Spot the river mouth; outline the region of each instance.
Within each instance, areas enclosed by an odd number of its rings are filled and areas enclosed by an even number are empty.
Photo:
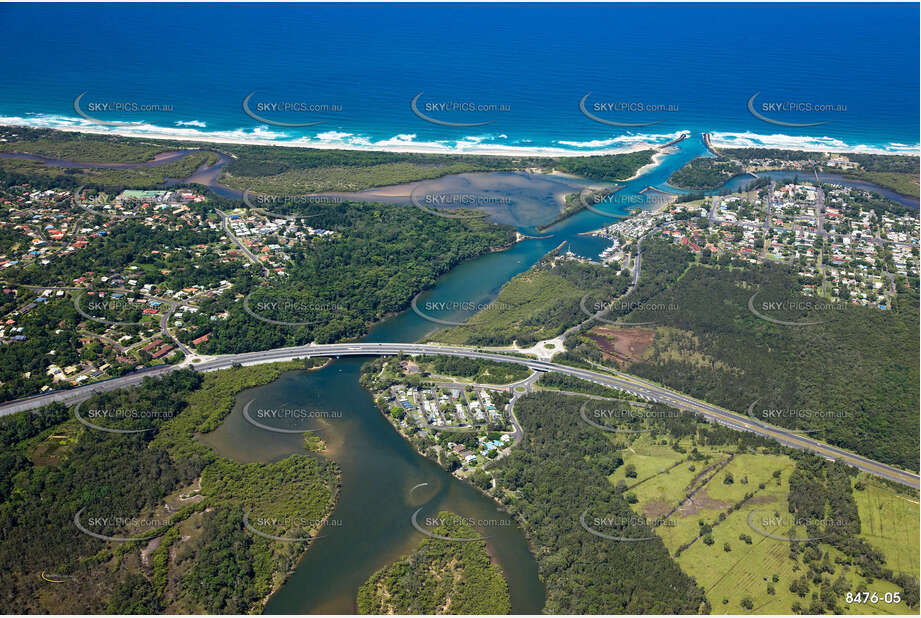
[[[253,426],[243,418],[242,408],[251,400],[262,406],[283,405],[343,413],[317,429],[316,434],[328,444],[327,455],[337,462],[342,472],[339,500],[330,518],[340,525],[329,527],[314,541],[284,585],[268,600],[266,614],[355,613],[358,588],[376,571],[408,553],[426,537],[412,526],[412,516],[419,508],[418,521],[445,509],[467,519],[492,523],[474,529],[486,538],[487,549],[508,581],[512,613],[541,614],[546,595],[534,557],[520,528],[492,499],[442,470],[436,463],[418,454],[379,411],[368,392],[358,384],[363,358],[344,358],[315,371],[286,373],[274,383],[242,394],[232,415],[210,436],[202,437],[222,455],[249,462],[254,456],[274,460],[300,450],[303,436],[279,434]],[[502,285],[563,243],[574,252],[593,257],[608,243],[602,239],[581,235],[617,220],[627,209],[608,206],[606,212],[584,210],[550,227],[544,237],[527,239],[502,252],[490,253],[460,265],[440,278],[435,287],[421,294],[420,302],[430,300],[439,306],[455,307],[458,301],[488,302],[497,295]],[[375,325],[362,342],[415,342],[441,326],[409,310]],[[624,183],[621,195],[640,195],[646,187],[662,184],[673,171],[704,150],[700,140],[685,140],[642,176]],[[541,187],[533,196],[556,215],[560,204],[554,191]],[[518,191],[526,191],[526,182],[544,182],[535,176],[508,174],[499,181],[518,185]],[[437,186],[463,189],[473,179],[440,179]],[[448,310],[436,314],[441,319],[461,320],[468,316],[462,311]],[[390,195],[392,199],[406,200],[406,195]],[[477,179],[496,174],[473,174]]]

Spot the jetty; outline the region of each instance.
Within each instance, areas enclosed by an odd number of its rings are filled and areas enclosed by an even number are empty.
[[[661,149],[667,148],[674,145],[679,143],[686,139],[690,136],[690,133],[682,133],[679,137],[659,147]]]
[[[712,145],[711,140],[711,134],[708,132],[704,132],[702,135],[703,141],[705,146],[710,153],[717,157],[723,157]]]

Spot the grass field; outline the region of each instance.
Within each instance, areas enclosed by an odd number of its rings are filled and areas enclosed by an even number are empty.
[[[871,480],[864,481],[865,489],[853,492],[859,511],[861,522],[861,536],[883,552],[887,559],[887,565],[895,571],[901,571],[919,578],[919,506],[917,494],[912,497],[899,494]]]
[[[536,271],[532,270],[515,277],[503,287],[493,305],[502,309],[484,310],[471,319],[473,326],[460,326],[435,332],[429,339],[449,344],[463,344],[476,341],[478,337],[494,337],[509,344],[525,330],[535,340],[551,338],[558,334],[558,329],[546,328],[533,318],[537,315],[542,315],[561,305],[576,303],[586,293],[569,281],[548,271]]]
[[[750,512],[788,516],[787,494],[794,461],[787,456],[762,453],[739,453],[713,476],[694,497],[654,530],[672,554],[698,536],[701,522],[711,525],[713,544],[707,545],[700,538],[676,557],[679,564],[705,590],[713,613],[790,613],[795,602],[808,609],[817,585],[803,599],[789,590],[792,582],[806,573],[803,563],[790,558],[790,543],[759,534],[749,524]],[[713,472],[707,467],[729,459],[729,453],[710,447],[696,446],[708,460],[693,461],[668,445],[659,444],[648,434],[612,434],[612,444],[629,443],[621,452],[625,464],[608,478],[614,485],[623,480],[629,485],[640,483],[628,491],[638,498],[633,510],[654,521],[682,502],[690,489],[696,487]],[[918,576],[919,532],[919,507],[917,499],[900,494],[861,474],[863,490],[854,490],[865,539],[886,554],[888,568]],[[859,588],[882,594],[899,591],[898,586],[882,580],[867,581],[851,567],[835,562],[844,555],[824,543],[820,551],[827,553],[835,572],[829,575],[833,581],[842,575],[855,593]],[[845,613],[885,614],[915,613],[904,604],[846,604],[842,597],[838,604]],[[749,491],[755,494],[745,505],[729,514],[729,507],[743,499]],[[626,478],[625,473],[628,464],[635,466],[637,478]],[[689,452],[692,447],[689,438],[679,444]],[[732,483],[726,483],[727,475],[732,475]]]
[[[149,143],[139,140],[126,140],[119,138],[113,140],[97,137],[85,138],[85,136],[69,136],[71,139],[52,139],[46,138],[0,143],[0,152],[21,152],[58,159],[97,163],[122,162],[140,162],[150,160],[157,154],[167,149],[161,144]]]
[[[272,194],[293,193],[307,193],[327,191],[355,191],[384,186],[436,178],[451,174],[484,170],[482,166],[464,163],[453,163],[442,165],[419,165],[407,162],[397,162],[363,166],[334,166],[288,170],[275,175],[254,177],[242,176],[235,176],[226,171],[220,179],[221,183],[233,188]]]
[[[618,295],[627,289],[627,277],[619,277],[615,269],[602,269],[555,258],[552,263],[546,261],[516,276],[504,285],[490,307],[474,315],[467,324],[433,333],[427,340],[451,344],[494,345],[509,345],[516,341],[519,346],[526,347],[538,341],[552,338],[560,334],[567,328],[589,317],[580,309],[580,302],[585,295],[590,293],[606,298],[613,294]]]
[[[187,178],[201,165],[214,163],[219,156],[212,152],[197,152],[188,155],[179,160],[152,167],[141,167],[133,169],[66,169],[26,160],[10,159],[0,160],[0,168],[10,173],[16,173],[58,182],[66,178],[65,186],[72,182],[132,188],[146,188],[161,185],[169,178]]]

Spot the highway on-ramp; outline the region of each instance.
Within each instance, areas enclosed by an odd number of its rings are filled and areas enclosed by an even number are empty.
[[[618,372],[606,373],[520,356],[514,356],[464,347],[408,343],[340,343],[278,348],[264,351],[208,357],[174,366],[161,366],[131,373],[124,376],[79,387],[42,394],[0,405],[0,416],[37,408],[57,401],[71,405],[96,393],[139,384],[146,377],[158,377],[182,367],[192,368],[198,371],[211,371],[229,368],[235,365],[250,365],[312,357],[379,356],[402,354],[424,354],[458,356],[521,364],[535,371],[561,373],[635,395],[645,399],[702,415],[710,420],[740,431],[747,431],[774,439],[787,446],[812,452],[828,459],[842,462],[877,476],[915,488],[921,486],[919,475],[844,450],[811,438],[696,399],[652,382]]]

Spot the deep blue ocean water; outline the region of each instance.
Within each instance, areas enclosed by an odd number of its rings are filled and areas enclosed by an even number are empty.
[[[499,148],[602,150],[641,141],[666,142],[681,131],[712,131],[720,143],[918,152],[919,137],[919,4],[657,4],[293,5],[0,4],[0,68],[0,122],[151,134],[287,141],[357,147],[430,147],[466,151]],[[104,103],[171,106],[173,111],[88,111]],[[261,122],[243,113],[242,101],[255,91],[249,108],[273,122],[323,122],[310,127],[285,127]],[[788,127],[753,117],[745,105],[756,92],[755,110],[772,119],[797,123],[828,122],[817,127]],[[579,100],[590,92],[585,107],[601,119],[632,123],[659,122],[650,126],[626,127],[598,123],[580,112]],[[772,111],[771,102],[831,105],[831,111]],[[409,102],[421,92],[416,108],[436,120],[489,125],[458,127],[427,122],[413,113]],[[83,93],[79,108],[96,120],[136,122],[135,126],[112,128],[79,117],[73,99]],[[328,106],[318,111],[273,112],[267,103]],[[446,111],[437,104],[487,106],[486,111]],[[655,111],[636,111],[637,104],[656,107]],[[616,112],[604,106],[630,104]]]

